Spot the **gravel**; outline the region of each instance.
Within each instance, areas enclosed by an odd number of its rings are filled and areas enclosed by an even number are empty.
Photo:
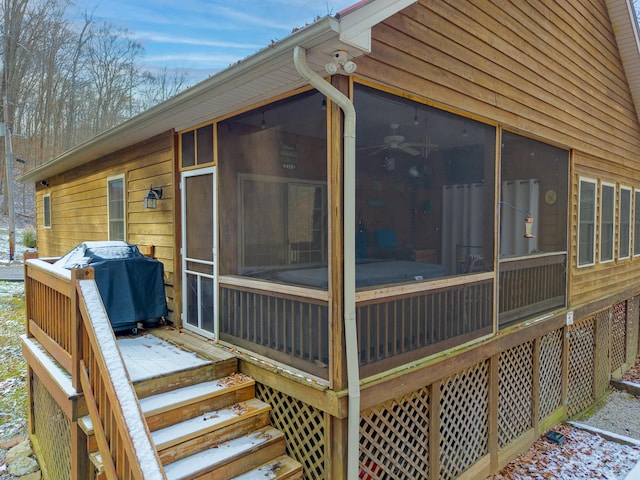
[[[640,440],[640,399],[623,391],[613,391],[602,401],[594,407],[595,413],[590,412],[583,418],[578,418],[577,421],[596,428],[634,439]]]

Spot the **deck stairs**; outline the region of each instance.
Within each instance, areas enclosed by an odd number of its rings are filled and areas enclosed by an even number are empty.
[[[139,380],[132,380],[156,448],[169,480],[188,479],[302,479],[302,465],[285,454],[285,435],[270,425],[270,406],[255,398],[255,380],[237,372],[237,360],[232,358],[221,361],[209,361],[197,366]],[[91,475],[98,480],[105,478],[90,417],[83,417],[79,423],[87,438],[87,445],[92,465]]]

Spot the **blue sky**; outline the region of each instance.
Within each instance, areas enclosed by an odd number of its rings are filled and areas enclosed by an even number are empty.
[[[165,67],[189,70],[194,80],[201,80],[256,52],[275,40],[279,40],[289,35],[294,27],[301,27],[311,22],[318,16],[332,15],[357,2],[357,0],[231,0],[99,0],[93,18],[97,20],[105,20],[130,31],[134,38],[144,45],[146,52],[144,63],[150,70],[160,70]],[[97,0],[76,0],[77,8],[91,10]]]

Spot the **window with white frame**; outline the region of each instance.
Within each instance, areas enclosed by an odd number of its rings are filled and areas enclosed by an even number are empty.
[[[578,231],[578,267],[593,265],[595,260],[595,233],[596,211],[596,191],[597,183],[594,179],[580,178],[579,185],[578,216],[579,220]]]
[[[51,228],[51,198],[50,194],[45,194],[43,197],[43,222],[44,228]]]
[[[631,233],[631,188],[627,187],[620,187],[620,203],[619,212],[618,235],[619,249],[618,258],[623,259],[630,257]]]
[[[614,184],[601,183],[600,213],[600,236],[599,243],[600,257],[600,262],[606,262],[614,260],[615,240],[615,197],[616,188]]]
[[[640,194],[640,190],[635,189],[634,194],[634,225],[633,248],[633,255],[640,255]]]
[[[108,186],[107,190],[108,196],[107,200],[108,206],[108,236],[109,240],[126,240],[126,232],[125,228],[126,224],[125,200],[124,189],[125,179],[123,174],[118,176],[108,177],[107,182]]]

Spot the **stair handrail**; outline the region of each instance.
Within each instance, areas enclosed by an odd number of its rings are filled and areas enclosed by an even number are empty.
[[[157,480],[166,478],[158,453],[152,442],[151,435],[125,366],[95,280],[76,280],[77,302],[78,313],[81,318],[78,337],[80,358],[79,373],[80,379],[92,422],[107,479],[133,478],[137,480]],[[104,420],[107,415],[111,415],[110,421],[105,424]]]

